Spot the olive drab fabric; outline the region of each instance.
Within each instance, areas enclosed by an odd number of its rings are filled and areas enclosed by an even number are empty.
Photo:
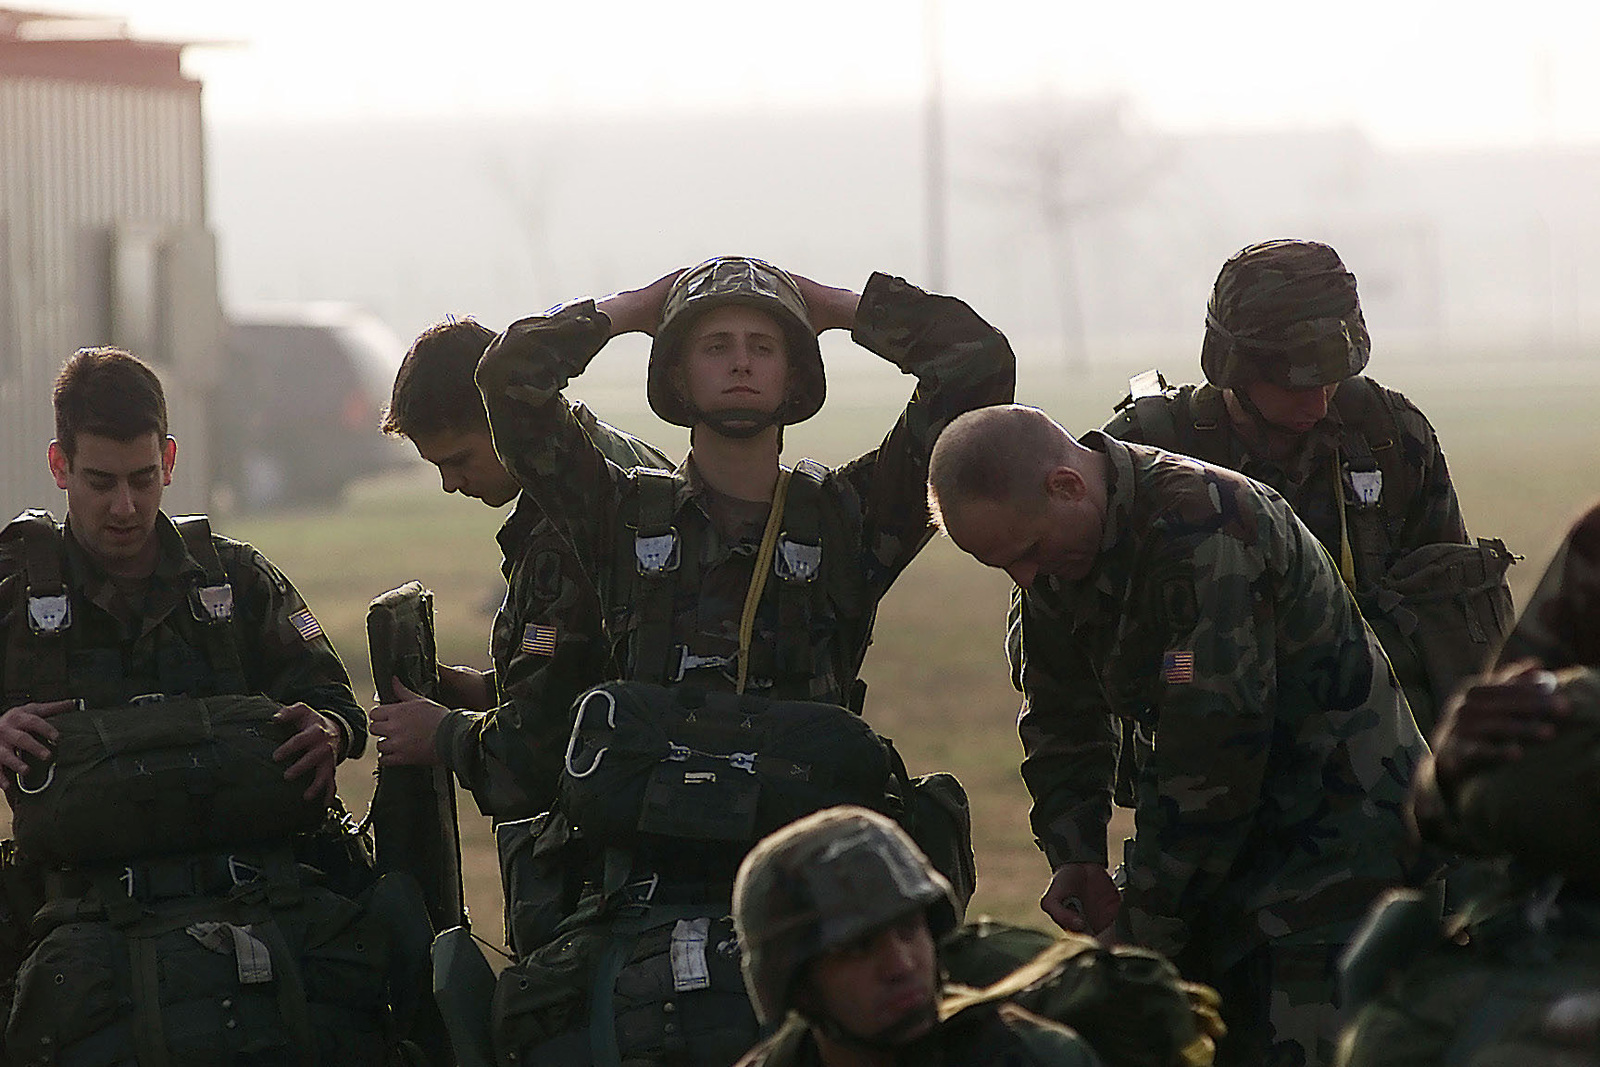
[[[931,1033],[897,1050],[895,1067],[920,1067],[927,1064],[955,1067],[1115,1067],[1101,1058],[1082,1037],[1063,1025],[1031,1013],[1015,1004],[1003,1002],[976,1004],[939,1023]],[[812,1033],[802,1018],[791,1015],[777,1032],[739,1060],[738,1067],[816,1067],[821,1063]]]
[[[733,893],[734,921],[744,953],[745,982],[762,1023],[775,1024],[792,1008],[791,993],[805,965],[815,958],[914,912],[922,911],[936,940],[953,929],[958,919],[951,887],[900,827],[884,815],[861,807],[837,806],[800,818],[762,840],[742,862]]]
[[[20,917],[10,873],[26,870],[38,904],[25,919],[28,940],[7,1022],[5,1052],[16,1063],[216,1063],[219,1054],[268,1062],[383,1064],[396,1051],[399,1020],[416,1006],[398,993],[425,963],[429,924],[414,885],[373,881],[370,851],[338,807],[304,801],[304,782],[286,783],[271,755],[283,736],[270,717],[282,705],[303,701],[329,715],[355,755],[365,746],[366,721],[333,648],[289,581],[251,547],[213,535],[202,518],[157,519],[158,558],[153,574],[135,589],[111,580],[48,514],[30,512],[0,532],[0,626],[4,630],[3,690],[11,700],[78,699],[83,707],[55,716],[63,735],[51,762],[27,773],[17,801],[17,829],[28,855],[7,851],[7,897],[13,917]]]
[[[774,420],[781,425],[799,423],[818,413],[825,399],[825,377],[817,336],[803,297],[792,278],[785,271],[759,259],[732,256],[715,258],[683,272],[672,284],[663,302],[662,321],[653,339],[647,378],[647,395],[653,411],[667,422],[690,428],[704,416],[690,407],[671,377],[680,360],[683,341],[688,329],[699,316],[716,307],[734,304],[757,308],[771,314],[784,330],[791,367],[789,394]]]
[[[1360,308],[1355,279],[1330,246],[1311,241],[1277,240],[1250,245],[1231,256],[1220,271],[1207,307],[1201,362],[1207,381],[1218,388],[1239,388],[1253,381],[1264,381],[1292,389],[1332,384],[1362,372],[1370,356],[1370,341]]]
[[[1482,668],[1510,625],[1511,603],[1504,572],[1515,559],[1497,539],[1469,539],[1442,449],[1428,420],[1408,399],[1363,375],[1342,380],[1334,394],[1327,417],[1306,433],[1297,451],[1285,461],[1256,454],[1230,420],[1222,392],[1211,384],[1158,389],[1125,399],[1104,432],[1121,440],[1155,446],[1238,471],[1279,491],[1344,572],[1368,621],[1380,639],[1425,736],[1435,723],[1438,711],[1461,678]]]
[[[949,980],[967,988],[948,997],[945,1011],[959,1010],[965,1004],[1003,999],[1074,1029],[1106,1063],[1118,1067],[1208,1067],[1214,1060],[1216,1039],[1223,1033],[1217,994],[1210,988],[1183,980],[1174,966],[1156,953],[1126,945],[1108,947],[1084,935],[1052,933],[984,919],[963,926],[941,942],[938,954]]]
[[[230,695],[152,700],[130,706],[64,711],[49,720],[59,733],[50,760],[37,762],[19,778],[12,798],[13,830],[21,849],[41,863],[82,865],[126,860],[155,853],[184,852],[257,844],[319,829],[327,816],[327,804],[305,800],[303,783],[287,780],[271,754],[294,733],[291,727],[274,719],[282,705],[263,696]]]
[[[1108,487],[1103,536],[1095,566],[1081,581],[1042,577],[1021,601],[1022,774],[1034,800],[1031,823],[1052,868],[1069,862],[1107,864],[1106,837],[1114,778],[1126,783],[1137,829],[1124,854],[1127,878],[1115,936],[1174,958],[1189,976],[1213,985],[1254,952],[1305,940],[1311,955],[1345,939],[1370,901],[1385,887],[1407,880],[1401,810],[1413,769],[1427,750],[1376,641],[1327,555],[1277,494],[1240,474],[1093,432],[1082,443],[1107,457]],[[1313,994],[1297,977],[1292,1005]],[[1253,1012],[1255,1004],[1227,1004],[1223,1011]],[[1319,998],[1332,1000],[1331,967]]]
[[[441,724],[434,744],[443,762],[473,794],[481,811],[502,820],[519,821],[547,810],[554,801],[573,702],[585,690],[617,674],[610,646],[603,632],[595,585],[558,529],[528,494],[522,493],[497,535],[508,589],[493,621],[490,643],[497,705],[487,713],[452,711]],[[673,467],[664,453],[600,420],[581,402],[570,403],[576,421],[606,457],[622,469]]]

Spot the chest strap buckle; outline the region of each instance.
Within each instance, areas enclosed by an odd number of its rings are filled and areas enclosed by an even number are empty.
[[[638,571],[642,575],[658,575],[677,570],[680,561],[679,540],[675,526],[664,533],[651,535],[637,534],[635,538],[635,553]]]
[[[27,600],[29,625],[35,634],[46,636],[58,634],[67,628],[71,622],[70,602],[68,596],[64,593],[59,595],[31,596]]]
[[[194,618],[198,621],[208,623],[222,623],[232,619],[234,611],[234,594],[230,583],[217,585],[196,587],[191,598],[191,608]]]

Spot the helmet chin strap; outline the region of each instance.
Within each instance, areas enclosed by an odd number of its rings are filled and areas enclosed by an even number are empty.
[[[901,1019],[872,1034],[860,1034],[848,1029],[831,1016],[819,1011],[815,1013],[801,1012],[815,1030],[836,1043],[872,1052],[894,1052],[902,1049],[914,1040],[909,1035],[929,1024],[937,1023],[937,1008],[931,1002],[926,1009],[912,1012]]]
[[[771,426],[780,424],[781,408],[770,412],[755,409],[733,408],[710,412],[697,410],[693,413],[697,422],[703,423],[713,432],[728,438],[741,440],[755,437]]]

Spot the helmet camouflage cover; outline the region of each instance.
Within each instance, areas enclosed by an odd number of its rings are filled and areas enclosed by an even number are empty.
[[[1206,379],[1216,388],[1239,388],[1257,380],[1288,388],[1306,388],[1333,384],[1360,373],[1369,361],[1370,341],[1360,307],[1355,280],[1332,247],[1313,241],[1276,240],[1250,245],[1231,256],[1218,274],[1207,309],[1201,361]]]
[[[926,912],[931,933],[936,939],[953,930],[957,921],[950,886],[900,827],[887,817],[864,808],[840,806],[812,814],[767,837],[750,852],[739,869],[733,892],[733,918],[742,949],[744,978],[759,1020],[768,1026],[786,1015],[796,979],[807,962],[920,910]]]
[[[753,307],[773,315],[784,330],[790,369],[788,395],[772,421],[780,425],[798,423],[817,413],[825,398],[825,379],[818,340],[804,300],[794,280],[785,271],[759,259],[729,256],[711,259],[685,271],[671,286],[663,302],[662,321],[651,348],[647,379],[647,395],[655,414],[674,425],[693,426],[700,416],[681,394],[671,374],[682,355],[683,341],[691,324],[709,309],[732,304]]]

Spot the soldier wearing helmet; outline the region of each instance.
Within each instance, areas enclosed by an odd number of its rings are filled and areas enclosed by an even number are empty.
[[[857,729],[865,692],[859,676],[880,598],[933,534],[924,489],[931,443],[947,421],[965,411],[1012,398],[1016,363],[1007,340],[961,301],[924,292],[901,279],[874,273],[860,292],[824,286],[754,258],[719,257],[637,289],[573,303],[512,324],[486,350],[476,372],[499,460],[568,544],[583,580],[596,591],[610,680],[636,683],[646,732],[675,715],[679,696],[735,693],[759,715],[778,700],[832,705],[839,741]],[[569,915],[561,933],[653,947],[605,953],[576,988],[578,970],[564,964],[563,993],[589,1005],[554,1033],[498,1032],[497,1040],[529,1062],[559,1063],[560,1048],[596,1040],[628,1062],[675,1062],[671,1048],[687,1045],[689,1058],[724,1067],[754,1040],[758,1027],[734,968],[688,966],[708,953],[674,948],[644,931],[670,906],[685,943],[716,944],[705,931],[725,922],[734,870],[759,834],[711,825],[741,811],[727,775],[695,778],[674,763],[639,791],[651,799],[616,815],[617,825],[639,826],[639,840],[585,846],[577,782],[595,780],[572,759],[586,720],[579,714],[569,741],[560,797],[533,850],[562,856],[571,876],[549,894]],[[783,428],[816,415],[826,395],[819,333],[848,328],[853,340],[918,380],[903,413],[876,449],[841,467],[780,462]],[[624,469],[606,458],[562,394],[613,336],[630,332],[653,335],[646,392],[657,415],[690,431],[689,454],[676,470]],[[926,846],[971,894],[971,832],[937,815],[915,821],[922,839],[937,825],[947,831]],[[533,985],[545,963],[537,947],[517,961]],[[877,773],[908,777],[882,748]],[[633,792],[612,789],[604,799],[631,806]],[[556,935],[552,924],[526,936],[530,944]],[[766,768],[787,757],[763,749]],[[828,794],[805,810],[846,799]],[[922,793],[907,784],[908,811]],[[599,970],[618,965],[614,982]],[[616,995],[590,996],[591,985]]]
[[[742,1060],[739,1067],[783,1067],[810,1062],[832,1067],[904,1064],[1096,1064],[1100,1060],[1075,1032],[1005,1002],[984,1001],[941,1019],[941,979],[935,944],[957,924],[949,886],[899,827],[882,815],[860,808],[838,807],[806,817],[767,838],[748,855],[739,870],[733,897],[734,922],[742,946],[744,979],[762,1024],[780,1028]]]
[[[1280,491],[1336,562],[1386,649],[1424,734],[1432,728],[1440,705],[1463,675],[1479,669],[1510,621],[1509,594],[1502,575],[1511,558],[1496,541],[1448,552],[1437,546],[1470,544],[1455,491],[1433,427],[1409,399],[1363,375],[1372,348],[1354,279],[1331,246],[1309,240],[1273,240],[1246,246],[1223,264],[1207,307],[1200,361],[1207,384],[1168,388],[1157,372],[1140,374],[1104,432],[1123,440],[1157,446],[1237,470]],[[1443,588],[1450,565],[1472,572],[1458,590]],[[1475,599],[1470,613],[1451,608],[1446,591]]]
[[[874,273],[861,293],[823,286],[756,259],[722,256],[635,289],[516,322],[491,344],[477,370],[496,449],[509,472],[568,538],[598,591],[620,678],[861,706],[858,678],[878,600],[933,534],[922,487],[933,437],[952,416],[1012,398],[1016,363],[1006,339],[957,299],[925,293],[901,279]],[[780,462],[781,429],[817,414],[826,391],[818,334],[848,328],[853,340],[919,380],[914,396],[879,448],[835,470],[805,459],[790,469]],[[647,385],[651,407],[666,421],[690,428],[690,453],[675,472],[625,471],[605,459],[560,393],[614,335],[637,331],[653,335]],[[772,562],[754,566],[764,544]]]

